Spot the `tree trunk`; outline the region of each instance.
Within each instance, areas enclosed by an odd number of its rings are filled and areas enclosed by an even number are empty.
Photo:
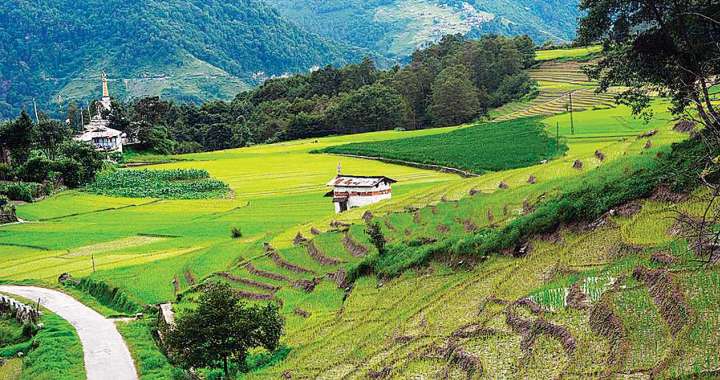
[[[228,361],[227,357],[224,357],[223,359],[224,371],[225,379],[230,379],[229,376]]]

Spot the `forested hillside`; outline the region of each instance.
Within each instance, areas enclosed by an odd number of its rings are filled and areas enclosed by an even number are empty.
[[[19,108],[31,106],[33,97],[51,113],[71,101],[81,101],[96,98],[99,91],[99,75],[104,69],[112,80],[110,84],[113,96],[122,99],[137,96],[161,95],[167,98],[194,101],[231,98],[240,91],[268,76],[304,71],[316,65],[340,64],[358,60],[364,55],[306,32],[277,14],[275,10],[258,0],[223,1],[93,0],[78,2],[67,0],[11,0],[0,7],[0,90],[0,118],[15,116]]]
[[[268,80],[255,89],[241,93],[231,102],[209,102],[199,106],[173,103],[157,98],[147,98],[127,104],[116,103],[109,117],[112,126],[139,140],[144,148],[161,153],[183,153],[230,148],[303,138],[398,129],[415,129],[456,125],[471,121],[485,114],[490,109],[535,92],[535,83],[525,71],[534,61],[535,48],[529,37],[485,37],[479,40],[468,40],[455,36],[448,36],[439,43],[415,52],[409,66],[380,70],[371,59],[337,68],[328,66],[310,73]],[[81,120],[75,112],[68,115],[77,129]]]
[[[551,41],[564,42],[574,40],[576,23],[579,14],[578,1],[546,0],[529,2],[514,0],[489,1],[475,0],[338,0],[330,2],[321,0],[268,0],[283,15],[307,29],[323,36],[373,50],[397,58],[404,58],[410,55],[416,48],[428,43],[437,41],[445,34],[459,34],[475,37],[491,33],[506,35],[529,35],[537,42]]]

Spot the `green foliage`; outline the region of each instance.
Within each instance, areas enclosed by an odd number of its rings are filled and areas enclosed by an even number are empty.
[[[14,317],[8,314],[0,314],[0,347],[4,347],[17,344],[29,339],[31,337],[26,334],[27,331],[21,323],[17,322]]]
[[[720,122],[710,89],[716,82],[711,80],[720,74],[720,52],[716,49],[707,48],[707,42],[720,40],[720,32],[717,27],[717,4],[698,2],[688,3],[675,0],[647,1],[618,1],[612,0],[586,1],[579,4],[586,13],[580,21],[579,32],[580,41],[588,43],[602,41],[604,46],[600,61],[589,71],[591,78],[599,80],[600,88],[605,90],[610,86],[623,86],[628,87],[619,97],[622,102],[631,106],[636,114],[643,114],[648,110],[650,97],[649,88],[660,89],[664,95],[671,97],[675,114],[682,114],[686,109],[694,111],[712,133],[715,144],[720,144]]]
[[[0,125],[0,143],[5,148],[9,150],[12,160],[21,164],[29,158],[35,137],[35,132],[33,123],[28,114],[23,110],[20,115],[16,120]]]
[[[240,238],[243,236],[242,231],[239,227],[232,227],[231,232],[231,237],[234,239]]]
[[[201,199],[223,197],[228,191],[228,187],[225,183],[211,178],[208,172],[204,170],[192,169],[152,170],[146,169],[142,170],[121,170],[107,171],[98,175],[95,182],[86,187],[87,191],[105,195],[138,198],[191,199]]]
[[[63,285],[80,290],[90,295],[101,304],[123,314],[133,315],[143,310],[140,304],[133,300],[121,289],[112,286],[105,282],[96,280],[87,277],[81,279],[78,284],[67,282]]]
[[[33,339],[33,349],[26,354],[21,380],[73,380],[85,378],[85,374],[82,345],[72,325],[58,316],[46,313],[42,318],[43,327]]]
[[[472,120],[479,114],[481,105],[481,98],[483,103],[487,104],[487,94],[479,92],[470,79],[470,75],[467,69],[461,66],[449,67],[439,73],[432,85],[432,102],[428,111],[437,126],[448,126],[461,124]]]
[[[261,71],[267,76],[304,71],[317,64],[341,64],[362,57],[357,49],[351,49],[307,32],[282,17],[260,0],[242,0],[230,2],[165,0],[99,1],[93,0],[77,4],[65,1],[43,0],[32,4],[22,1],[14,1],[12,6],[0,8],[0,51],[5,52],[0,58],[0,71],[6,84],[0,87],[0,118],[7,117],[32,104],[32,98],[36,97],[42,110],[55,101],[58,94],[86,102],[96,96],[100,83],[88,86],[88,78],[98,78],[100,70],[105,70],[111,78],[129,78],[130,87],[116,86],[112,90],[116,97],[126,99],[150,94],[167,96],[178,100],[196,102],[209,98],[227,98],[234,95],[223,90],[226,81],[242,82],[238,78],[254,83],[257,79],[252,76]],[[171,73],[165,84],[158,86],[156,77],[165,77]],[[31,51],[38,55],[30,59],[26,53]],[[216,88],[206,88],[208,84],[218,83]],[[98,60],[98,52],[102,52],[102,60]],[[120,6],[125,11],[118,13]]]
[[[326,148],[320,152],[329,153],[358,155],[401,160],[456,168],[480,174],[487,171],[496,171],[528,166],[553,157],[567,149],[564,145],[558,148],[556,140],[548,136],[544,131],[545,125],[537,118],[496,123],[486,123],[464,128],[444,134],[368,143],[357,143]]]
[[[154,319],[142,319],[134,321],[117,323],[118,330],[123,337],[129,348],[135,362],[139,375],[142,380],[165,380],[171,378],[175,370],[163,353],[158,348],[152,334],[152,328],[156,324]]]
[[[385,248],[386,240],[383,234],[382,229],[379,222],[375,221],[369,221],[366,226],[365,233],[369,236],[372,243],[376,248],[378,253],[382,256],[385,254],[386,250]]]
[[[378,84],[362,87],[356,91],[340,97],[337,102],[329,111],[328,118],[339,133],[346,134],[372,131],[389,130],[408,126],[408,108],[403,98],[393,88]]]
[[[278,312],[278,308],[273,304],[262,306],[246,306],[235,292],[226,284],[209,284],[199,299],[197,308],[180,316],[174,328],[165,332],[167,344],[172,355],[184,368],[223,367],[227,379],[229,368],[229,361],[233,360],[244,365],[249,350],[260,347],[273,352],[278,346],[280,337],[283,332],[284,323]]]
[[[523,97],[534,90],[534,81],[521,71],[529,66],[535,47],[528,38],[513,39],[491,36],[475,41],[450,36],[438,43],[417,51],[410,66],[379,70],[369,57],[361,62],[340,67],[326,66],[312,72],[267,80],[256,89],[240,93],[232,102],[212,101],[198,106],[190,104],[176,104],[157,97],[145,97],[129,104],[115,102],[108,117],[113,127],[126,133],[130,139],[137,140],[141,149],[163,154],[216,150],[311,137],[398,129],[412,129],[455,124],[472,120],[488,108]]]
[[[467,256],[486,258],[491,254],[506,251],[518,253],[521,246],[534,236],[555,231],[562,225],[589,223],[597,220],[610,209],[634,200],[647,197],[661,184],[671,184],[678,191],[692,191],[699,183],[698,178],[709,158],[702,138],[697,138],[673,145],[672,152],[658,158],[643,156],[622,160],[606,165],[579,178],[563,182],[561,191],[538,205],[533,212],[515,218],[501,228],[485,228],[470,234],[453,234],[434,243],[418,245],[402,243],[393,244],[388,249],[388,254],[381,256],[371,256],[352,270],[353,279],[361,274],[374,273],[382,277],[391,277],[399,275],[409,268],[424,264],[433,257],[442,258],[452,255],[460,257]],[[706,154],[698,157],[698,150]]]
[[[0,194],[7,196],[11,200],[28,202],[32,202],[35,199],[46,194],[42,185],[38,183],[24,182],[0,182]]]

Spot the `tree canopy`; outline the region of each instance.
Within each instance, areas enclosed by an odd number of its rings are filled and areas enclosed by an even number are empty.
[[[229,374],[229,361],[235,361],[242,369],[249,350],[256,348],[264,348],[269,351],[277,349],[283,330],[284,323],[275,304],[247,306],[227,284],[209,284],[198,300],[197,308],[179,317],[175,326],[166,331],[166,342],[172,357],[186,368],[222,367],[227,379]]]
[[[700,119],[716,137],[720,138],[720,115],[712,99],[711,88],[720,83],[720,3],[708,1],[660,0],[583,0],[580,6],[587,14],[581,20],[579,30],[581,42],[602,41],[604,48],[602,57],[599,62],[590,72],[591,77],[598,79],[603,90],[612,85],[628,86],[628,90],[621,95],[621,100],[634,108],[635,113],[641,113],[648,108],[651,93],[656,92],[671,97],[675,113],[696,112]]]

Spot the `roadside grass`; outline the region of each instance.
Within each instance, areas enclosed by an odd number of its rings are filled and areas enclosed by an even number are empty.
[[[127,344],[134,360],[139,376],[140,380],[163,380],[172,378],[175,371],[174,367],[170,364],[164,354],[159,351],[151,332],[151,325],[152,321],[148,319],[142,319],[127,322],[121,321],[116,322],[117,328]]]
[[[76,332],[71,324],[58,316],[45,311],[41,320],[44,326],[33,339],[36,346],[23,359],[24,367],[20,379],[35,380],[73,380],[85,378],[85,373],[82,347]]]
[[[4,364],[0,365],[0,378],[6,380],[17,380],[21,378],[23,368],[22,359],[16,358],[6,360]]]

